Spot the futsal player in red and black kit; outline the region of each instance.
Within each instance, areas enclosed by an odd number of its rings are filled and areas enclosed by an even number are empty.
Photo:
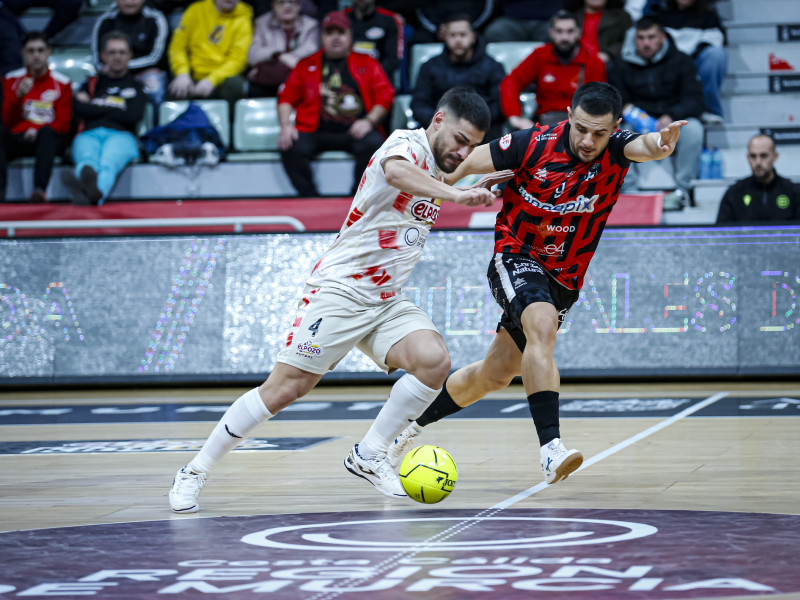
[[[484,359],[455,371],[447,380],[439,395],[423,414],[402,433],[388,453],[393,464],[398,464],[424,427],[447,416],[508,385],[514,377],[521,374],[541,448],[541,461],[547,484],[558,482],[580,467],[584,457],[576,450],[568,450],[560,440],[559,415],[560,377],[554,358],[557,331],[578,295],[585,274],[631,163],[664,159],[673,152],[684,121],[676,121],[660,131],[644,135],[618,129],[622,102],[617,89],[605,83],[593,82],[581,86],[574,95],[567,120],[552,126],[536,126],[504,136],[477,148],[451,176],[453,181],[470,174],[509,170],[514,172],[503,194],[503,206],[496,219],[494,253],[487,272],[491,291],[504,311],[495,338]]]

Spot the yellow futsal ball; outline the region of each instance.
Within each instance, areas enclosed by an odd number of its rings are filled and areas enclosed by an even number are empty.
[[[437,503],[443,500],[452,492],[458,477],[457,467],[451,455],[445,450],[439,447],[431,445],[423,445],[408,452],[401,463],[399,471],[399,478],[408,496],[417,502],[430,504]]]

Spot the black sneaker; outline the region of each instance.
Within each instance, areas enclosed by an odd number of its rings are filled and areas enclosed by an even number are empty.
[[[102,198],[102,193],[97,186],[97,172],[91,167],[87,165],[81,169],[80,176],[80,184],[84,193],[90,204],[97,205]]]
[[[61,170],[61,180],[63,184],[67,189],[71,197],[72,203],[76,205],[88,205],[90,204],[89,200],[84,192],[80,182],[71,168],[70,169]]]

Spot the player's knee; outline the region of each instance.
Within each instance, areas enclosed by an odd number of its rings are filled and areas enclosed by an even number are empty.
[[[427,381],[426,385],[435,388],[440,388],[450,371],[451,365],[451,360],[448,352],[445,347],[433,346],[420,355],[419,359],[419,372]],[[418,375],[421,380],[423,379]]]

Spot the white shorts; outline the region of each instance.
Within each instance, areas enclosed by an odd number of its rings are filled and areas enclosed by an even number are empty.
[[[299,303],[293,324],[286,337],[285,345],[278,353],[277,361],[293,366],[308,372],[321,375],[335,368],[339,362],[353,347],[357,347],[387,373],[392,370],[384,363],[389,350],[398,342],[413,331],[422,330],[438,331],[428,316],[410,300],[401,296],[396,296],[380,304],[366,304],[348,296],[343,292],[332,288],[316,289],[307,286]]]

